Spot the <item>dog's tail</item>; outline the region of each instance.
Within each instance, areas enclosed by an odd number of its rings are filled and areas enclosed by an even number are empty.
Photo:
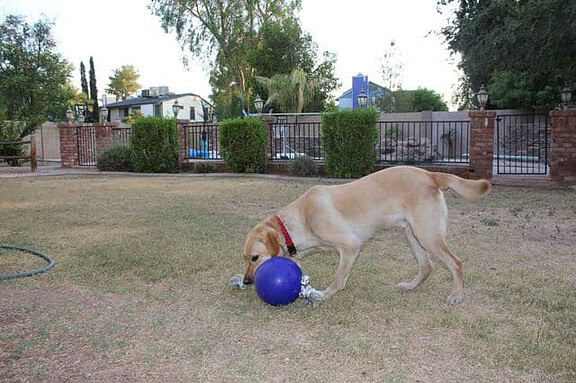
[[[431,173],[431,175],[438,188],[442,189],[449,188],[455,191],[463,197],[470,200],[477,199],[487,194],[491,191],[491,182],[485,179],[475,180],[467,180],[451,174],[435,172],[437,173]]]

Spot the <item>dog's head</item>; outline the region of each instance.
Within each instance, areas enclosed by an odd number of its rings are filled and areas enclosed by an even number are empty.
[[[255,273],[257,269],[263,262],[272,257],[280,255],[281,249],[279,241],[279,233],[273,228],[263,224],[258,224],[247,236],[244,248],[244,258],[247,265],[247,269],[244,276],[243,284],[249,284],[253,283]]]

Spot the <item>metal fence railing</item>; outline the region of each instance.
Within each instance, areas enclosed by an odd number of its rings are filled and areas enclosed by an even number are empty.
[[[544,175],[548,173],[549,161],[549,153],[551,145],[551,131],[546,114],[517,114],[515,115],[500,115],[496,120],[496,139],[495,162],[498,174]]]
[[[469,121],[380,121],[378,125],[380,134],[377,149],[381,163],[469,163]]]
[[[112,129],[112,135],[114,140],[124,145],[129,146],[130,142],[131,132],[131,128],[129,127],[117,127]]]
[[[375,148],[378,154],[379,163],[469,163],[469,121],[380,121],[378,124],[379,138]],[[324,161],[324,148],[321,133],[321,122],[279,122],[271,123],[268,153],[270,161],[294,159],[299,156],[307,156],[317,161]],[[219,127],[218,123],[207,123],[203,124],[185,124],[185,159],[218,160],[222,158],[220,154]]]
[[[181,129],[185,129],[185,141],[184,145],[185,149],[184,159],[221,160],[219,123],[200,123],[198,124],[183,124]]]
[[[321,135],[321,126],[320,122],[290,123],[283,122],[276,122],[272,124],[270,135],[270,156],[269,160],[285,160],[292,159],[299,156],[306,156],[319,161],[324,158],[324,150]]]

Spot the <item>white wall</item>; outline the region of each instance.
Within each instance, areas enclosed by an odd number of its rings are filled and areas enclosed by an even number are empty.
[[[140,108],[141,113],[145,116],[153,116],[154,114],[154,105],[152,104],[143,104],[145,105],[140,105],[141,110]]]
[[[177,119],[182,120],[189,120],[193,121],[202,122],[203,120],[203,112],[202,105],[200,97],[194,96],[185,96],[177,99],[179,104],[183,107],[178,111]],[[174,99],[163,102],[163,113],[165,117],[174,117],[172,107],[176,99]],[[190,111],[190,107],[195,107],[195,115],[193,120],[191,120]]]

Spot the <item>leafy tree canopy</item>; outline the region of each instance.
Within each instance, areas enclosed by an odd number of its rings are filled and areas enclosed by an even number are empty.
[[[38,124],[47,119],[65,118],[65,113],[73,96],[70,91],[69,80],[73,67],[56,52],[56,44],[51,32],[53,24],[45,20],[40,20],[33,24],[28,24],[22,16],[8,15],[0,26],[0,110],[6,119],[13,120],[26,121],[26,128],[22,133],[22,137],[33,131]]]
[[[318,87],[315,95],[309,105],[320,104],[319,110],[329,93],[338,86],[337,79],[333,75],[335,58],[330,55],[324,55],[322,60],[317,60],[317,47],[308,34],[302,32],[298,19],[293,15],[300,9],[301,0],[153,0],[150,7],[155,14],[159,16],[166,31],[175,31],[178,39],[185,48],[208,64],[211,72],[210,81],[213,93],[211,97],[216,107],[215,113],[221,118],[238,115],[242,107],[250,112],[256,93],[266,100],[268,96],[266,87],[255,80],[255,75],[270,78],[277,74],[287,75],[298,69],[304,71],[308,78],[325,78],[323,85]]]
[[[392,105],[392,111],[397,113],[429,111],[448,111],[448,107],[442,98],[442,96],[435,91],[425,88],[420,88],[416,90],[398,90],[382,97],[376,100],[377,105],[381,110],[388,111],[389,106]]]
[[[551,106],[558,103],[560,90],[566,83],[572,86],[576,85],[576,2],[567,0],[438,0],[438,10],[455,9],[450,23],[441,30],[450,50],[461,55],[460,67],[464,73],[457,99],[461,107],[469,107],[477,102],[474,96],[482,84],[487,84],[490,95],[489,103],[500,108],[534,107]]]
[[[138,71],[131,65],[125,65],[120,68],[113,71],[113,75],[109,77],[110,82],[107,91],[124,100],[130,95],[138,91],[141,87],[139,83],[138,84],[139,75]]]

